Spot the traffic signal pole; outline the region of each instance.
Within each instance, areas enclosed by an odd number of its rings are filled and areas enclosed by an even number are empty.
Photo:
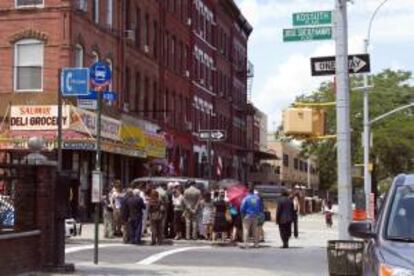
[[[347,0],[335,0],[335,19],[336,65],[336,93],[337,97],[336,101],[337,121],[337,155],[338,173],[337,177],[339,208],[339,228],[339,240],[349,240],[350,236],[348,232],[348,226],[352,219],[352,191],[351,168],[351,154],[350,131],[350,101],[349,94],[348,39],[347,12]]]

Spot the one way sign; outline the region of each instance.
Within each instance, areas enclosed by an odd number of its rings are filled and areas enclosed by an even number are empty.
[[[327,57],[319,57],[311,58],[311,66],[312,76],[316,76],[333,75],[335,74],[335,66],[336,68],[335,56],[329,56]],[[360,73],[366,73],[370,72],[370,58],[368,54],[361,54],[357,55],[348,55],[349,69],[349,73],[353,74]]]
[[[198,135],[200,140],[204,140],[204,141],[208,140],[217,141],[222,141],[226,139],[226,134],[225,130],[201,130]]]

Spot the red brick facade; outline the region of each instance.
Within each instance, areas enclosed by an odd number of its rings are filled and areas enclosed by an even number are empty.
[[[246,83],[247,41],[252,29],[232,0],[99,0],[44,0],[44,6],[16,9],[14,0],[0,2],[0,47],[1,65],[0,92],[5,100],[0,103],[0,112],[4,113],[7,102],[30,104],[52,104],[56,102],[56,92],[58,88],[58,69],[65,67],[88,66],[97,59],[106,60],[113,66],[113,83],[111,89],[119,93],[119,99],[110,114],[126,113],[159,125],[169,138],[168,158],[180,174],[203,177],[201,160],[206,153],[205,144],[197,139],[197,130],[210,128],[227,130],[227,141],[213,144],[213,156],[216,164],[219,158],[223,160],[223,177],[243,177],[247,143],[246,134],[247,87]],[[33,93],[14,92],[14,43],[24,38],[41,40],[44,46],[43,77],[43,92]],[[112,3],[112,14],[108,7]]]

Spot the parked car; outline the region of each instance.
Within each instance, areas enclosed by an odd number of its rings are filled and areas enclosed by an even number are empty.
[[[351,223],[349,227],[349,232],[352,236],[366,240],[366,246],[364,250],[363,265],[363,275],[372,276],[414,276],[414,174],[407,175],[402,173],[395,178],[385,198],[380,210],[377,221],[374,224],[368,221]]]
[[[198,188],[203,191],[207,191],[211,189],[210,188],[208,180],[195,178],[177,177],[142,177],[133,180],[129,186],[134,187],[141,184],[142,183],[148,183],[148,184],[153,186],[154,187],[162,186],[165,188],[167,187],[168,183],[173,182],[177,182],[185,188],[186,184],[190,181],[194,181],[197,188]]]

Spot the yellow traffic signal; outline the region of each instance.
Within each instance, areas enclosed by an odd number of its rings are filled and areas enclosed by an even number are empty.
[[[285,134],[295,136],[295,135],[304,136],[314,137],[323,136],[325,133],[325,110],[305,107],[297,108],[289,108],[283,111],[283,129]]]

